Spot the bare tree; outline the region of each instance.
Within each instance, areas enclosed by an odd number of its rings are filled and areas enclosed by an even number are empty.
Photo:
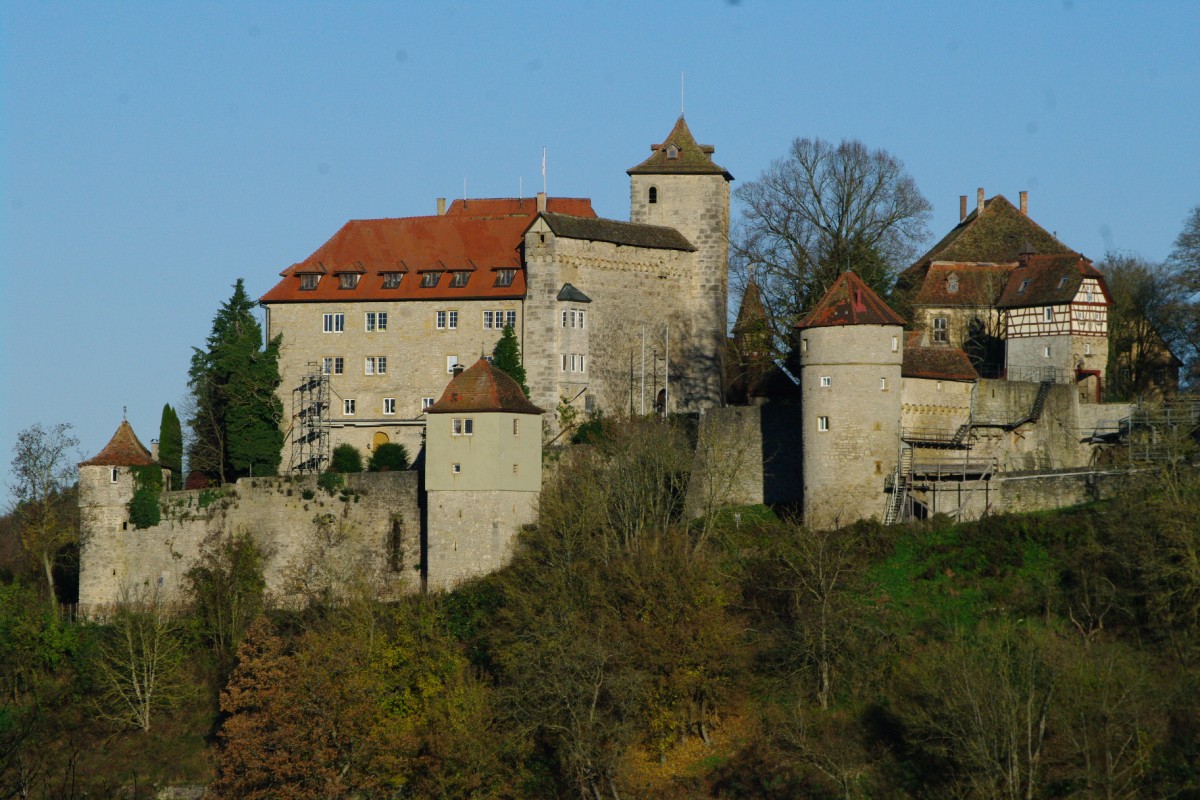
[[[15,483],[13,490],[16,502],[13,513],[18,522],[22,545],[30,555],[41,563],[48,586],[51,606],[57,607],[53,569],[59,552],[66,546],[78,541],[78,527],[65,512],[62,501],[63,495],[75,482],[75,466],[69,456],[79,443],[69,423],[60,423],[48,429],[36,424],[20,432],[13,450],[12,466]]]
[[[1175,241],[1174,248],[1169,258],[1169,262],[1187,278],[1193,290],[1200,291],[1200,204],[1191,210],[1185,219],[1183,229]]]
[[[737,189],[736,196],[745,206],[730,243],[735,281],[743,286],[752,270],[778,337],[784,342],[791,327],[823,294],[840,273],[852,268],[875,290],[886,296],[899,269],[908,264],[927,235],[931,207],[899,160],[884,150],[872,150],[857,140],[845,140],[836,146],[822,139],[795,139],[787,155],[773,162],[760,178]]]

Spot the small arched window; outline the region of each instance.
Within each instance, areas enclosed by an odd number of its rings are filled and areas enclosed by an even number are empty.
[[[952,272],[947,279],[947,291],[950,293],[957,293],[959,290],[959,276]]]
[[[648,195],[648,202],[651,204],[656,204],[658,199],[658,195],[657,188],[653,186],[649,188]]]

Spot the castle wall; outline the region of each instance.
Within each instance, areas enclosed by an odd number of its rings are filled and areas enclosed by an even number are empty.
[[[975,445],[972,460],[993,459],[1003,472],[1083,467],[1090,463],[1092,447],[1080,441],[1092,431],[1081,428],[1079,400],[1072,385],[1056,384],[1051,387],[1038,422],[1024,424],[1014,430],[1006,431],[998,427],[977,427],[973,432]],[[1039,383],[1017,381],[981,380],[975,393],[975,422],[1010,423],[1026,417],[1032,411],[1039,388]]]
[[[894,471],[897,459],[902,387],[899,325],[861,325],[807,328],[801,332],[801,385],[802,393],[804,516],[807,526],[827,527],[883,514],[885,500],[884,480]]]
[[[420,514],[417,503],[417,475],[414,471],[345,475],[345,491],[332,496],[318,486],[315,477],[273,478],[244,478],[222,489],[176,492],[162,494],[162,523],[140,531],[127,524],[126,505],[133,487],[113,488],[83,470],[107,468],[81,468],[80,499],[83,540],[80,558],[80,606],[91,611],[120,600],[125,591],[156,589],[168,596],[178,596],[186,586],[185,575],[204,553],[232,536],[248,532],[266,555],[264,574],[268,590],[281,604],[300,604],[308,597],[345,587],[349,582],[364,579],[387,596],[415,590],[420,586]]]
[[[428,491],[427,518],[429,533],[427,540],[428,589],[450,589],[461,582],[502,568],[512,559],[518,533],[522,527],[536,520],[538,492],[496,491]]]
[[[930,514],[942,513],[951,515],[962,521],[977,519],[985,514],[1022,513],[1074,506],[1114,496],[1128,479],[1128,472],[1079,469],[1067,471],[1024,473],[998,475],[987,481],[943,482],[934,490],[913,491],[913,498],[924,506]]]
[[[975,382],[928,379],[907,377],[902,380],[901,426],[905,429],[953,432],[970,420],[972,395]]]

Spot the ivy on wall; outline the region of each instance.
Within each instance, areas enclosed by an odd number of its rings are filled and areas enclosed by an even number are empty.
[[[130,522],[138,529],[156,526],[161,522],[161,511],[159,503],[159,497],[163,489],[162,468],[158,465],[130,467],[134,480],[135,491],[128,505]]]

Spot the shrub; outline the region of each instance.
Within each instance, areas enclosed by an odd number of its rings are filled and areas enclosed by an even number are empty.
[[[359,450],[350,444],[344,443],[334,448],[329,471],[337,473],[357,473],[362,472],[363,468],[362,456]]]
[[[158,464],[146,466],[135,466],[131,468],[134,478],[135,492],[128,506],[130,520],[138,530],[158,525],[161,520],[161,512],[159,504],[159,496],[163,488],[162,471]]]
[[[371,457],[368,467],[369,472],[405,471],[409,466],[409,459],[407,451],[404,445],[396,443],[385,443],[376,447]]]

